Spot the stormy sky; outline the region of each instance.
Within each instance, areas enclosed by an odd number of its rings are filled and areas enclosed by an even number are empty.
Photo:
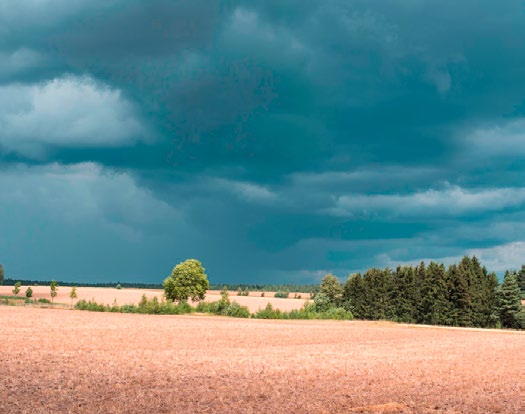
[[[350,272],[433,259],[448,263],[475,253],[490,270],[499,271],[525,264],[525,3],[521,0],[395,0],[253,0],[249,1],[187,0],[0,0],[0,259],[7,277],[94,281],[160,282],[184,258],[201,259],[212,283],[316,283],[329,271],[344,279]]]

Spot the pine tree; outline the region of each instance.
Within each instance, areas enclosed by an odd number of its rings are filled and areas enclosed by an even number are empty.
[[[519,286],[517,280],[517,273],[507,271],[505,274],[504,279],[498,294],[498,303],[499,315],[502,326],[508,328],[519,328],[518,314],[521,312],[521,298]]]

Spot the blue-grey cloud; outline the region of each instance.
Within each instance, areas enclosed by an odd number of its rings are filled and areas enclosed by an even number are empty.
[[[525,14],[521,0],[444,2],[427,0],[389,2],[351,1],[121,1],[50,0],[15,4],[0,0],[0,181],[10,196],[0,211],[3,232],[12,243],[0,243],[0,259],[16,273],[80,275],[79,267],[92,277],[125,279],[117,269],[135,279],[157,280],[168,265],[187,256],[198,256],[220,280],[316,280],[324,270],[344,274],[371,265],[381,266],[425,258],[451,258],[477,251],[501,271],[496,255],[502,252],[510,267],[519,265],[524,189],[525,83]],[[34,267],[27,265],[24,246],[39,257]]]

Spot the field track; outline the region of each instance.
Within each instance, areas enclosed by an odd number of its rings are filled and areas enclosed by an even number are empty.
[[[287,321],[246,320],[205,316],[169,316],[99,313],[69,310],[0,306],[0,413],[354,413],[522,413],[520,382],[523,378],[523,350],[525,334],[517,332],[403,326],[385,322]]]

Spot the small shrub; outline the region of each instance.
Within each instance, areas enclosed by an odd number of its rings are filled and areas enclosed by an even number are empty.
[[[13,294],[18,295],[18,294],[20,291],[21,286],[21,282],[16,282],[14,286],[14,289],[12,291]]]
[[[230,304],[226,310],[226,315],[231,317],[244,318],[248,318],[250,317],[250,313],[248,308],[244,306],[242,306],[236,302],[234,302]]]
[[[326,312],[332,308],[334,307],[334,306],[329,297],[324,293],[317,293],[314,299],[315,307],[315,308],[317,312]]]
[[[89,301],[84,300],[86,299],[81,299],[76,303],[75,308],[76,309],[81,310],[85,310],[99,312],[104,312],[109,308],[101,304],[99,304],[91,300]]]
[[[319,314],[321,320],[322,319],[347,320],[352,320],[354,319],[353,314],[349,311],[348,311],[343,308],[332,308],[327,311]]]
[[[271,303],[268,303],[265,308],[266,309],[261,309],[256,312],[253,316],[254,318],[261,319],[284,319],[284,313],[278,309],[274,309]]]
[[[121,288],[122,290],[122,287],[120,283],[119,282],[116,286],[116,289],[120,290]]]
[[[46,298],[39,298],[37,301],[38,303],[49,304],[52,302]]]
[[[289,291],[277,291],[274,295],[275,298],[288,298],[289,296]]]
[[[26,298],[30,299],[33,295],[33,291],[31,287],[30,286],[26,288],[25,294]]]

